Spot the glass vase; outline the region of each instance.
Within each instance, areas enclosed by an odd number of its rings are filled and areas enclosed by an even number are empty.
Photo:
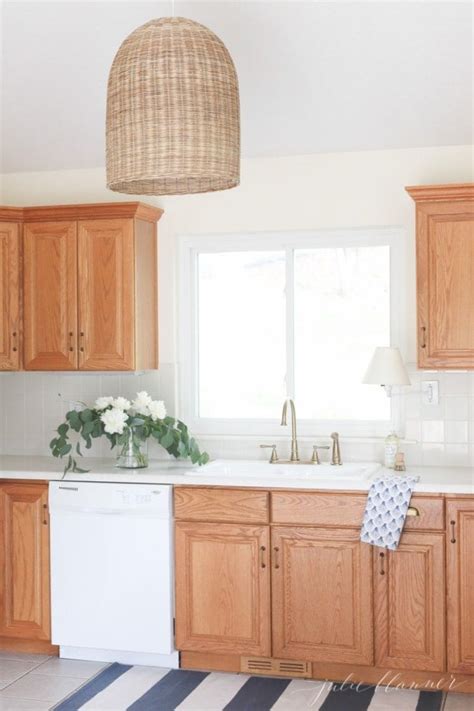
[[[117,459],[117,467],[128,469],[136,469],[148,467],[148,448],[147,441],[140,438],[137,434],[134,427],[128,427],[123,431],[126,436],[125,442],[121,446]]]

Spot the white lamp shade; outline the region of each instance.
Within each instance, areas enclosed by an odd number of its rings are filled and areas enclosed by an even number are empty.
[[[410,385],[410,380],[401,356],[399,349],[394,347],[377,347],[375,350],[367,371],[362,382],[365,384],[392,385]]]

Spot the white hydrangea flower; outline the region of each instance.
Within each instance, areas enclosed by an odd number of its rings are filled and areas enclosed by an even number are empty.
[[[95,404],[95,409],[99,410],[103,410],[113,404],[114,398],[111,396],[103,396],[96,399]]]
[[[132,401],[132,407],[135,412],[142,415],[147,416],[149,415],[149,406],[152,401],[152,399],[146,391],[137,392],[136,398]]]
[[[164,419],[166,416],[166,408],[163,401],[151,401],[148,406],[149,412],[151,417],[153,421],[160,419]]]
[[[120,396],[114,399],[113,398],[112,405],[113,407],[121,410],[128,410],[131,406],[131,404],[129,400],[123,397]]]
[[[103,412],[100,418],[104,425],[105,432],[109,434],[122,434],[125,426],[127,422],[128,416],[123,410],[114,407]]]

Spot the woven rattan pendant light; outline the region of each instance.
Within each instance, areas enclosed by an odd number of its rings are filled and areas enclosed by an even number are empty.
[[[115,56],[109,76],[107,100],[106,143],[107,187],[121,193],[144,195],[162,195],[207,192],[227,189],[239,185],[240,148],[239,97],[237,76],[230,54],[220,39],[211,31],[197,22],[180,17],[167,17],[151,21],[138,28],[125,39]]]

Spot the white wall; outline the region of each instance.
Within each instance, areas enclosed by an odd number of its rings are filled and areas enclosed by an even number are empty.
[[[163,368],[159,377],[160,387],[174,411],[175,405],[174,391],[177,360],[176,337],[176,298],[175,259],[176,235],[183,234],[373,226],[403,226],[409,237],[409,248],[404,273],[399,276],[407,283],[407,325],[405,357],[412,364],[415,360],[415,305],[414,204],[404,190],[406,185],[473,181],[473,146],[453,146],[402,150],[323,154],[277,158],[242,160],[241,187],[228,191],[203,195],[143,199],[166,209],[159,226],[160,357]],[[0,197],[1,204],[22,205],[111,201],[131,198],[109,192],[105,187],[105,173],[103,167],[93,170],[11,174],[1,176]],[[8,405],[11,395],[25,387],[25,379],[56,376],[0,375],[4,379],[2,403]],[[13,431],[10,415],[3,415],[4,452],[11,449],[6,430]],[[470,379],[466,375],[468,406],[465,422],[474,419]],[[91,376],[62,376],[77,378],[77,392],[89,391],[84,379]],[[221,442],[211,444],[211,451],[221,454],[226,452]],[[242,443],[234,443],[233,453],[242,454]],[[444,420],[445,412],[437,411],[435,421]],[[466,445],[471,446],[474,439],[470,435]],[[22,421],[20,416],[14,424],[15,429]],[[366,450],[356,452],[362,457]],[[128,379],[127,388],[134,381]]]

